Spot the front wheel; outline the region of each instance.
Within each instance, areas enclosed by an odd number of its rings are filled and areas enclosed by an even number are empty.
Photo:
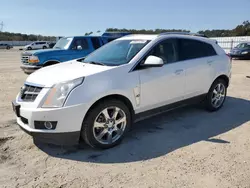
[[[45,46],[43,46],[43,49],[47,49],[47,47]]]
[[[223,79],[219,79],[214,82],[209,91],[206,98],[206,106],[207,110],[212,111],[216,111],[220,109],[223,105],[225,101],[227,93],[227,88],[226,83]]]
[[[129,129],[131,125],[131,115],[129,110],[127,106],[122,102],[118,100],[113,99],[111,100],[106,100],[101,102],[92,108],[83,122],[81,135],[87,144],[94,148],[108,149],[117,145],[121,142],[124,136]]]

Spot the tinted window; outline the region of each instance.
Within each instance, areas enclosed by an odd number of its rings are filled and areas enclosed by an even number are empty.
[[[150,55],[156,56],[162,58],[165,64],[166,63],[172,63],[177,61],[176,46],[176,40],[166,40],[162,42],[154,47],[149,54]]]
[[[79,45],[82,49],[83,50],[88,49],[88,44],[87,40],[82,38],[83,39],[76,39],[74,40],[72,45],[71,48],[71,49],[76,50]]]
[[[199,41],[187,39],[181,39],[180,42],[180,60],[186,60],[190,59],[199,58],[216,55],[216,53],[214,49],[210,44]]]
[[[91,37],[91,39],[94,49],[98,49],[101,45],[100,44],[99,38],[95,37]]]

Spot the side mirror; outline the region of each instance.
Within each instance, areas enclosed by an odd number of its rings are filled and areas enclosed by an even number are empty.
[[[163,60],[161,58],[154,56],[150,55],[152,56],[148,56],[144,63],[140,65],[143,67],[162,67],[164,64]]]
[[[77,46],[77,50],[82,50],[82,48],[79,44],[79,46]]]

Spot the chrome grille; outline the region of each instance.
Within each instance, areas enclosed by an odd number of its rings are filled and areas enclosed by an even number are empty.
[[[29,56],[22,56],[21,58],[21,62],[24,64],[28,64]]]
[[[38,87],[29,85],[24,85],[21,89],[20,93],[20,97],[23,101],[27,102],[31,102],[35,101],[36,98],[42,89],[42,87]]]

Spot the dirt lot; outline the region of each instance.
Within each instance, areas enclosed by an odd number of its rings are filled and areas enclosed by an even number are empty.
[[[19,67],[20,52],[14,49],[9,51],[0,51],[0,136],[0,187],[62,187],[148,187],[190,187],[194,188],[231,187],[250,187],[250,79],[245,77],[250,74],[250,61],[234,61],[232,82],[228,92],[229,96],[223,109],[215,113],[209,113],[197,107],[190,107],[162,115],[137,123],[121,145],[112,149],[103,151],[90,149],[88,146],[65,148],[38,144],[34,144],[32,138],[21,131],[16,124],[10,103],[16,96],[26,77],[21,71]]]

